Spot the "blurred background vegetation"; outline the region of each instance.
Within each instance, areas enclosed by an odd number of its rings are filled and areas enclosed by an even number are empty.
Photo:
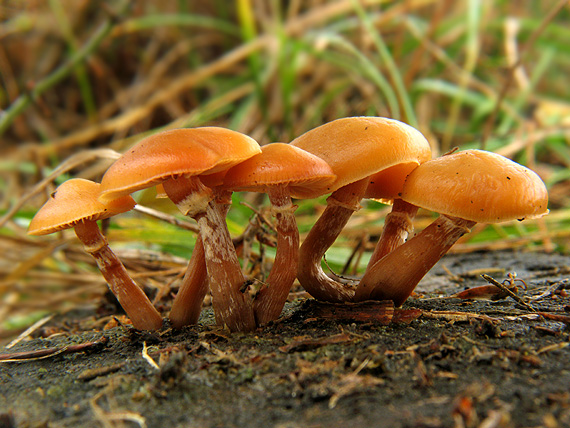
[[[57,185],[72,176],[98,180],[119,153],[150,133],[171,128],[210,125],[227,127],[248,134],[263,144],[278,141],[286,142],[314,127],[340,117],[361,115],[388,116],[408,123],[426,134],[436,157],[455,147],[493,150],[532,168],[543,178],[550,192],[550,215],[537,221],[477,227],[451,251],[487,251],[509,248],[564,252],[569,250],[570,130],[570,24],[568,1],[336,0],[137,1],[69,0],[3,0],[0,4],[0,290],[0,341],[50,313],[90,304],[102,310],[106,288],[91,259],[83,253],[71,231],[32,240],[26,234],[27,223]],[[106,227],[110,243],[165,315],[194,243],[193,223],[180,217],[169,201],[155,199],[152,191],[135,195],[142,206],[157,210],[154,215],[135,212],[114,218]],[[388,206],[366,201],[326,257],[333,271],[355,274],[364,266],[374,239],[379,236]],[[262,198],[237,193],[228,221],[233,236],[243,236],[253,253],[245,267],[249,275],[262,277],[271,261],[271,228],[266,224]],[[297,216],[302,234],[308,230],[324,207],[324,199],[298,202]],[[435,214],[421,211],[415,226],[419,230],[431,221]],[[93,320],[93,327],[102,326],[110,317]]]

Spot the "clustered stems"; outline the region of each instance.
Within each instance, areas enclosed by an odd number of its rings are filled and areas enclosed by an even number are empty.
[[[177,206],[181,212],[194,218],[198,224],[203,244],[205,260],[208,278],[216,320],[219,325],[225,325],[232,331],[252,331],[255,327],[255,320],[251,300],[240,291],[245,281],[238,258],[225,221],[225,212],[227,205],[227,193],[221,191],[217,193],[203,184],[198,177],[188,177],[182,176],[164,181],[164,188],[168,196]]]
[[[333,192],[327,200],[327,206],[322,214],[310,231],[300,248],[299,253],[298,280],[305,289],[309,293],[315,298],[324,301],[340,303],[353,300],[354,289],[330,278],[322,271],[321,260],[327,250],[334,242],[354,212],[359,209],[359,203],[365,192],[370,179],[366,178],[347,185]]]
[[[417,235],[385,256],[368,269],[362,278],[354,296],[354,301],[375,300],[393,300],[396,306],[400,306],[411,294],[419,282],[432,267],[436,264],[458,239],[470,230],[476,222],[449,216],[441,215],[433,223]]]
[[[109,247],[106,239],[101,232],[95,221],[85,220],[75,226],[75,233],[84,245],[85,251],[91,254],[95,259],[101,272],[113,294],[132,322],[135,328],[145,330],[156,330],[162,326],[162,319],[159,313],[144,293],[134,282],[127,272],[124,266],[114,253]]]
[[[386,217],[383,230],[380,238],[370,259],[367,269],[373,265],[396,248],[405,243],[408,237],[413,231],[413,222],[419,207],[406,202],[401,199],[395,199],[391,211]]]
[[[110,288],[136,328],[153,330],[161,327],[162,319],[147,297],[128,275],[123,265],[112,252],[94,219],[106,218],[132,209],[137,203],[128,193],[158,185],[183,214],[197,221],[199,234],[194,250],[171,310],[170,319],[175,328],[197,323],[203,300],[209,288],[217,324],[235,332],[251,331],[279,317],[296,276],[307,292],[318,300],[335,303],[388,300],[399,306],[409,297],[421,279],[476,222],[461,217],[487,222],[540,217],[548,213],[548,196],[546,186],[534,172],[499,155],[479,150],[470,150],[430,160],[429,143],[418,131],[400,122],[386,118],[358,117],[341,119],[306,133],[287,144],[275,143],[261,147],[251,138],[238,132],[216,127],[171,130],[147,137],[135,145],[106,172],[100,184],[81,179],[70,180],[69,186],[59,186],[30,224],[29,233],[40,235],[74,226],[78,218],[87,219],[75,226],[77,234],[97,263]],[[274,263],[266,280],[253,300],[247,291],[247,283],[226,223],[232,192],[228,189],[267,192],[277,224],[277,249]],[[365,195],[394,199],[392,210],[386,217],[383,231],[360,282],[325,274],[321,263],[326,252],[339,236]],[[301,246],[291,196],[311,197],[331,192],[325,210],[313,226]],[[414,238],[408,240],[419,207],[459,216],[442,215]]]
[[[287,185],[281,186],[272,186],[268,188],[267,193],[272,206],[272,210],[277,220],[277,250],[273,265],[264,285],[258,293],[254,302],[254,311],[257,324],[262,325],[279,317],[297,273],[297,268],[299,248],[299,234],[294,213],[297,207],[292,204]]]

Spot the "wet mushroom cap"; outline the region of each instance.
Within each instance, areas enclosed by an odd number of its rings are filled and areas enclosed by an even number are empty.
[[[465,150],[425,162],[410,173],[405,182],[401,196],[405,201],[431,211],[481,223],[494,223],[518,219],[522,220],[540,217],[548,213],[548,195],[545,185],[538,175],[531,170],[498,154],[480,150]]]
[[[313,129],[293,140],[290,145],[299,147],[318,156],[327,162],[337,176],[337,180],[331,185],[331,192],[348,184],[372,175],[384,169],[403,163],[412,163],[417,165],[431,158],[431,150],[428,142],[418,130],[400,121],[379,117],[349,117],[335,120]]]
[[[183,175],[216,174],[260,152],[259,144],[251,138],[239,132],[217,127],[201,127],[169,130],[152,135],[138,142],[111,166],[105,174],[101,183],[102,187],[100,199],[104,202],[158,184],[167,179]]]
[[[262,191],[266,186],[286,184],[294,198],[312,198],[330,192],[330,185],[336,178],[330,166],[322,159],[297,147],[282,143],[273,143],[261,147],[262,152],[231,168],[224,177],[224,187],[242,191]]]
[[[124,196],[104,204],[98,201],[100,189],[100,184],[88,180],[76,178],[68,180],[59,186],[44,205],[36,214],[29,225],[28,234],[33,235],[43,235],[74,227],[78,223],[84,220],[97,221],[131,210],[135,205],[135,201],[129,196]]]

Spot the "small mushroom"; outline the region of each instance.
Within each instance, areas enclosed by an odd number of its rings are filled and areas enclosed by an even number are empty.
[[[249,331],[255,328],[255,321],[251,302],[240,290],[245,281],[225,220],[226,207],[229,203],[229,192],[215,188],[222,180],[224,171],[260,152],[259,145],[251,138],[238,132],[216,127],[203,127],[165,131],[148,137],[140,141],[115,162],[104,175],[101,185],[101,200],[106,201],[161,183],[167,195],[177,206],[182,213],[194,218],[198,222],[216,320],[219,325],[226,325],[231,331]],[[195,277],[192,271],[188,270],[180,289],[182,294],[194,294],[193,307],[177,304],[176,298],[170,317],[174,326],[181,326],[197,318],[206,289],[203,271]],[[189,269],[201,265],[198,255],[189,264]]]
[[[521,220],[541,217],[547,213],[548,195],[544,183],[533,171],[502,156],[481,150],[466,150],[428,161],[411,172],[404,185],[400,199],[412,204],[439,213],[439,217],[423,231],[385,256],[368,269],[362,278],[355,294],[355,301],[373,300],[393,300],[396,305],[401,305],[413,291],[420,280],[460,237],[469,232],[476,223],[497,223],[516,219]]]
[[[43,235],[70,228],[74,228],[76,235],[84,245],[85,251],[91,254],[95,259],[110,289],[132,322],[135,328],[145,330],[154,330],[160,328],[162,324],[162,318],[142,290],[137,286],[129,275],[121,262],[109,247],[96,222],[130,210],[135,206],[135,201],[129,196],[124,196],[105,204],[98,201],[100,185],[92,181],[81,179],[71,179],[60,185],[40,210],[36,214],[29,225],[28,234],[33,235]]]
[[[331,186],[332,195],[327,199],[326,208],[305,239],[300,248],[299,256],[298,279],[302,286],[315,298],[332,302],[352,301],[355,289],[330,278],[322,271],[321,260],[327,250],[334,242],[354,212],[359,209],[359,203],[364,195],[372,175],[391,167],[402,164],[418,165],[431,157],[431,152],[429,144],[422,134],[414,128],[395,120],[378,117],[352,117],[335,120],[309,131],[292,141],[291,145],[301,148],[325,160],[331,167],[337,178]]]
[[[277,250],[273,266],[265,282],[266,286],[259,291],[254,302],[254,311],[258,325],[262,325],[279,317],[297,273],[299,235],[294,214],[296,207],[292,204],[291,195],[300,198],[313,198],[329,192],[328,187],[336,178],[328,164],[323,160],[297,147],[282,143],[274,143],[261,147],[262,152],[231,168],[224,177],[223,187],[231,190],[264,192],[268,195],[273,213],[277,220],[277,229],[278,233]]]

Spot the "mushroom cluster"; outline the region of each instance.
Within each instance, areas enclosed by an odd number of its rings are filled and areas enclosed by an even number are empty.
[[[314,298],[334,302],[393,300],[398,306],[404,302],[424,275],[453,244],[477,222],[492,222],[538,217],[547,213],[548,198],[544,184],[532,171],[501,156],[484,151],[470,150],[431,160],[430,145],[420,132],[396,120],[374,117],[355,117],[336,120],[309,131],[288,144],[274,143],[262,146],[245,134],[217,127],[178,129],[157,133],[138,142],[107,170],[100,184],[78,179],[69,180],[61,185],[31,221],[29,234],[39,235],[73,227],[88,252],[94,256],[104,277],[135,328],[153,330],[162,326],[162,318],[110,249],[96,222],[132,209],[135,204],[130,193],[154,186],[175,204],[183,214],[197,220],[199,231],[193,253],[168,317],[175,329],[197,322],[205,295],[210,291],[217,324],[233,331],[250,331],[279,317],[295,278]],[[245,292],[247,282],[225,221],[233,191],[266,192],[276,221],[277,251],[270,273],[255,297]],[[321,269],[321,260],[363,198],[379,199],[393,206],[364,276],[358,283],[346,284],[330,278]],[[300,247],[292,199],[314,198],[328,193],[327,206]],[[441,213],[440,217],[430,226],[411,239],[413,218],[420,207]]]
[[[533,171],[500,155],[480,150],[466,150],[431,160],[423,164],[410,173],[399,196],[404,201],[413,206],[421,207],[440,214],[434,222],[414,237],[377,261],[370,262],[355,294],[355,301],[388,299],[401,306],[423,277],[460,237],[469,232],[476,223],[497,223],[513,220],[523,220],[541,217],[548,213],[548,194],[544,183]]]

